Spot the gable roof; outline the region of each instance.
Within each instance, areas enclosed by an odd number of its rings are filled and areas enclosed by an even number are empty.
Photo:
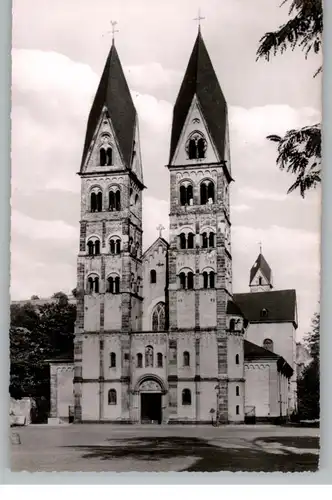
[[[123,160],[127,168],[131,168],[131,159],[135,132],[136,114],[136,110],[133,103],[129,88],[124,75],[117,51],[114,44],[112,44],[101,78],[90,112],[88,120],[81,164],[81,171],[84,164],[90,145],[95,133],[104,106],[106,107],[113,126]]]
[[[161,244],[168,249],[169,245],[169,244],[164,238],[160,237],[158,237],[144,252],[142,256],[142,260],[152,251],[160,244]]]
[[[260,322],[264,323],[292,321],[297,327],[296,320],[296,291],[292,289],[288,290],[280,290],[254,293],[234,294],[233,299],[234,301],[240,308],[249,322]],[[263,309],[267,310],[267,317],[261,317],[261,312]]]
[[[196,93],[200,105],[208,128],[221,160],[224,160],[225,146],[225,141],[227,126],[227,104],[221,89],[215,72],[200,31],[199,30],[194,46],[178,96],[174,107],[173,116],[169,163],[171,163],[173,157],[177,146],[193,99]]]
[[[251,283],[257,272],[259,268],[269,283],[271,282],[271,276],[272,272],[270,267],[263,255],[260,253],[250,271],[250,283]]]

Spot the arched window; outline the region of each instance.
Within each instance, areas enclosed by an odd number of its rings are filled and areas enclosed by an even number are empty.
[[[102,210],[102,192],[96,188],[95,189],[91,194],[90,197],[90,211],[93,212],[101,212]]]
[[[87,245],[88,249],[88,255],[91,256],[94,254],[94,245],[93,241],[89,240],[91,241],[88,241]]]
[[[186,187],[183,185],[181,185],[180,188],[180,204],[183,206],[185,206],[187,202],[186,197]]]
[[[113,152],[111,147],[108,147],[106,151],[106,165],[110,166],[113,165]]]
[[[201,183],[200,188],[200,205],[204,205],[210,202],[214,204],[215,196],[215,189],[214,184],[212,181],[206,180]]]
[[[184,351],[183,356],[183,366],[187,366],[186,367],[190,366],[190,355],[188,351]]]
[[[121,209],[121,203],[120,190],[117,190],[115,194],[115,209],[118,211],[122,210]]]
[[[154,308],[152,314],[152,330],[155,331],[164,331],[165,329],[165,303],[161,302],[159,302]]]
[[[93,292],[94,286],[94,281],[92,277],[89,277],[88,280],[88,290],[91,294]]]
[[[214,248],[215,246],[215,234],[212,232],[210,232],[209,237],[209,246],[210,248]]]
[[[137,193],[135,196],[135,205],[138,203],[139,199],[139,197]]]
[[[150,269],[150,283],[155,284],[156,282],[156,270],[152,269],[151,271]]]
[[[274,345],[272,340],[267,338],[265,339],[264,339],[263,343],[263,347],[268,350],[272,352],[274,351]]]
[[[183,206],[188,205],[192,205],[193,203],[193,186],[190,184],[181,184],[180,189],[180,204]]]
[[[99,192],[97,194],[97,211],[100,212],[102,211],[102,194],[103,193]]]
[[[236,405],[236,415],[239,415],[239,405]]]
[[[230,331],[234,331],[235,329],[235,319],[231,319],[230,322]]]
[[[207,248],[208,246],[208,241],[207,234],[205,231],[202,235],[202,248]]]
[[[100,150],[100,166],[105,166],[106,164],[106,152],[105,148],[102,147]]]
[[[94,254],[96,255],[100,255],[100,242],[99,240],[95,240],[94,249]]]
[[[153,347],[149,345],[145,349],[145,367],[153,367]]]
[[[109,293],[116,294],[120,293],[120,277],[118,276],[112,275],[114,276],[109,276],[107,279],[107,292]]]
[[[111,352],[110,355],[110,366],[111,368],[115,368],[116,366],[116,354],[113,352]]]
[[[207,193],[207,187],[205,183],[203,181],[200,186],[200,203],[201,205],[205,205],[206,204],[208,200]]]
[[[214,183],[211,181],[210,181],[207,186],[208,196],[208,201],[211,200],[213,204],[215,199],[215,194]]]
[[[205,270],[203,273],[203,288],[206,289],[208,288],[208,279],[209,277],[207,272]]]
[[[196,141],[194,139],[190,139],[189,141],[188,148],[188,153],[189,159],[195,159],[197,158],[196,149]]]
[[[187,277],[187,289],[193,289],[194,287],[194,276],[193,272],[189,271],[191,272],[188,272]]]
[[[186,249],[186,235],[183,233],[181,233],[179,237],[180,241],[180,249]]]
[[[236,386],[236,396],[240,396],[240,390],[239,386]]]
[[[186,149],[188,156],[188,158],[192,160],[195,159],[200,159],[205,158],[205,153],[207,148],[207,144],[202,133],[198,131],[194,131],[189,137],[186,144]]]
[[[157,353],[157,367],[161,368],[162,366],[163,368],[163,357],[162,353]]]
[[[143,364],[143,357],[141,353],[138,353],[137,356],[137,368],[142,368]]]
[[[186,274],[183,272],[182,271],[179,275],[180,287],[181,289],[185,289],[186,287]]]
[[[110,252],[112,255],[121,253],[121,239],[117,237],[111,237],[109,241],[109,246]]]
[[[87,245],[88,253],[89,256],[97,255],[100,255],[100,241],[96,238],[92,238],[88,241]]]
[[[89,276],[87,282],[88,288],[88,292],[91,293],[99,293],[99,278],[96,276]]]
[[[259,285],[262,285],[262,277],[259,277],[258,282]]]
[[[112,277],[108,277],[107,280],[108,285],[107,286],[107,292],[109,293],[113,293],[114,281],[113,277],[111,276]]]
[[[117,394],[115,389],[110,389],[108,393],[108,404],[111,405],[116,405],[117,403]]]
[[[193,233],[189,233],[188,235],[188,239],[187,248],[189,249],[193,249],[194,247],[194,235]]]
[[[209,275],[210,287],[211,288],[215,288],[215,275],[214,271],[210,271]]]
[[[236,366],[237,365],[241,364],[240,363],[239,358],[239,354],[236,354],[235,359]]]
[[[109,210],[112,211],[120,211],[121,209],[121,196],[120,191],[121,190],[112,188],[114,189],[109,192]]]
[[[115,294],[119,294],[120,292],[120,277],[116,276],[118,277],[115,277],[114,283],[114,287],[115,291],[114,292]]]
[[[182,392],[182,405],[191,405],[191,391],[188,389],[184,389]]]
[[[265,318],[268,317],[268,310],[264,308],[264,310],[263,308],[260,312],[260,316],[261,318]]]
[[[197,142],[197,158],[201,158],[199,159],[205,158],[206,143],[204,139],[203,138],[199,138]]]

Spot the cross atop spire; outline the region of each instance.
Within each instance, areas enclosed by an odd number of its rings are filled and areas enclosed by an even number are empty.
[[[156,228],[159,232],[159,237],[162,238],[162,231],[165,230],[164,226],[161,224],[159,224]]]
[[[262,254],[262,243],[260,240],[259,243],[260,254]]]
[[[102,35],[103,36],[107,35],[108,34],[112,33],[112,45],[114,45],[115,35],[115,33],[119,32],[119,30],[116,30],[115,27],[118,24],[117,21],[112,21],[111,19],[110,23],[112,27],[111,30]]]
[[[202,20],[206,19],[204,18],[206,17],[202,17],[201,14],[200,7],[198,10],[198,16],[192,20],[198,21],[198,31],[200,32],[201,19]]]

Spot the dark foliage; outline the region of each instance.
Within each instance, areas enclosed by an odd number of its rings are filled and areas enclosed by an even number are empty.
[[[297,47],[303,50],[307,58],[309,53],[320,54],[322,47],[323,21],[323,11],[322,0],[284,0],[281,5],[289,4],[289,20],[275,31],[266,33],[261,39],[257,54],[257,59],[264,58],[269,62],[271,55],[275,57],[278,53],[282,54],[288,49],[293,50]],[[272,135],[267,138],[278,143],[278,153],[277,164],[281,169],[296,175],[296,180],[289,188],[288,193],[298,189],[303,197],[308,190],[316,187],[321,181],[321,124],[310,125],[297,130],[288,131],[284,137]],[[314,76],[321,72],[323,68],[319,67]]]
[[[311,362],[304,370],[298,381],[298,403],[300,418],[310,420],[319,419],[320,413],[320,357],[319,353],[320,335],[320,316],[317,312],[312,319],[312,331],[306,335],[305,339],[306,345],[312,358]]]
[[[62,296],[57,302],[35,307],[29,303],[22,306],[16,305],[11,306],[10,347],[10,357],[11,361],[10,372],[10,395],[18,399],[25,397],[42,398],[47,401],[49,400],[49,367],[48,360],[73,350],[74,325],[76,314],[76,307],[65,302]]]

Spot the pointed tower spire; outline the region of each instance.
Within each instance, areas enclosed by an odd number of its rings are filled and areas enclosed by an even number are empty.
[[[199,28],[197,36],[182,83],[174,108],[171,137],[169,164],[171,164],[178,146],[187,117],[194,98],[198,98],[197,99],[208,129],[221,162],[225,161],[228,124],[227,113],[227,104],[221,89],[209,55]],[[200,15],[196,20],[201,19]]]
[[[250,271],[250,282],[249,284],[251,293],[252,292],[270,291],[273,288],[272,271],[269,265],[263,255],[261,251],[262,245],[260,242],[260,252],[255,262]]]
[[[135,134],[137,119],[137,115],[130,92],[119,58],[114,42],[113,36],[112,44],[100,81],[91,109],[88,120],[81,164],[81,173],[83,169],[88,156],[89,150],[91,150],[96,131],[103,111],[107,111],[110,120],[114,129],[115,137],[119,147],[119,152],[121,156],[124,166],[129,169],[131,168],[133,151],[135,140]]]

